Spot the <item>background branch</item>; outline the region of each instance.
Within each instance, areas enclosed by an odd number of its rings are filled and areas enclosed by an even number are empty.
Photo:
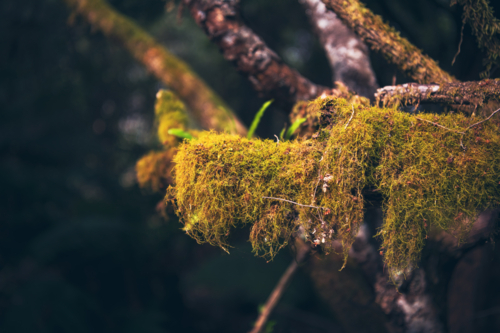
[[[64,0],[68,6],[85,19],[95,28],[99,29],[108,37],[116,40],[131,53],[134,58],[146,66],[148,70],[178,95],[187,105],[195,118],[204,129],[226,130],[243,135],[247,132],[245,127],[237,118],[223,100],[198,77],[187,64],[172,54],[165,48],[156,42],[154,38],[128,18],[119,13],[103,0]]]
[[[373,99],[375,91],[378,86],[370,61],[368,48],[349,28],[344,25],[334,12],[327,10],[326,6],[319,0],[299,0],[306,10],[306,13],[324,49],[333,71],[333,82],[340,81],[346,85],[350,90],[354,91],[359,95]]]
[[[218,45],[225,58],[233,63],[240,72],[248,77],[256,91],[266,98],[273,98],[279,103],[290,106],[297,101],[311,99],[331,89],[326,87],[314,84],[284,63],[280,57],[273,51],[248,27],[244,24],[239,15],[236,1],[208,0],[201,1],[197,0],[183,0],[184,4],[188,7],[197,24],[201,27],[212,41]]]
[[[401,37],[397,31],[388,25],[384,23],[381,17],[374,14],[357,0],[322,0],[328,9],[333,10],[344,23],[350,28],[365,42],[373,49],[382,53],[389,62],[397,65],[400,70],[409,77],[419,83],[443,83],[457,81],[453,77],[440,68],[434,60],[425,55],[405,38]]]

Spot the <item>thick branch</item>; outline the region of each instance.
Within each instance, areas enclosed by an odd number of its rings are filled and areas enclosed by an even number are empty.
[[[389,86],[378,89],[375,95],[378,102],[382,102],[384,105],[413,104],[417,104],[421,102],[440,103],[464,105],[482,106],[492,100],[500,101],[500,79],[492,80],[489,79],[481,81],[459,82],[447,83],[439,85],[437,84],[423,84],[411,83],[395,86]]]
[[[350,28],[365,42],[373,49],[381,52],[389,62],[396,64],[403,73],[419,83],[443,83],[457,81],[438,66],[436,62],[424,54],[406,39],[400,36],[396,30],[384,23],[381,17],[374,14],[360,3],[358,0],[322,0],[325,4],[327,8],[333,10],[344,23]]]
[[[282,103],[290,105],[299,100],[309,100],[330,89],[312,83],[285,64],[277,54],[267,47],[265,43],[248,27],[242,21],[238,14],[237,5],[238,1],[234,0],[225,1],[221,0],[183,0],[184,4],[188,7],[197,24],[205,31],[209,38],[219,46],[225,58],[233,63],[239,71],[249,78],[255,90],[267,98],[273,98]]]
[[[133,56],[137,60],[144,64],[149,71],[175,92],[189,107],[195,119],[199,121],[201,126],[206,129],[226,130],[243,135],[247,132],[245,128],[219,96],[206,85],[191,69],[187,64],[173,55],[154,40],[154,38],[128,18],[120,14],[103,0],[64,0],[69,7],[84,18],[94,27],[99,29],[107,36],[120,42]]]
[[[345,84],[348,88],[362,96],[367,97],[372,99],[378,86],[370,61],[368,48],[351,30],[344,25],[334,12],[328,10],[320,0],[299,0],[305,8],[310,21],[326,53],[333,71],[333,82],[340,81]]]

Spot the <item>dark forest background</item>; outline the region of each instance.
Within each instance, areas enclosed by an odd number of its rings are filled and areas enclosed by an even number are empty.
[[[165,220],[155,209],[163,196],[141,190],[135,182],[134,163],[156,144],[153,130],[153,108],[156,92],[163,86],[123,49],[78,18],[70,20],[70,13],[61,0],[1,0],[0,5],[0,332],[244,332],[249,330],[265,300],[292,258],[291,250],[283,250],[271,264],[253,256],[244,231],[231,239],[235,247],[229,256],[217,248],[198,244],[180,230],[181,226],[172,213]],[[112,0],[110,4],[135,20],[174,53],[186,61],[220,94],[247,125],[264,101],[221,55],[187,13],[177,19],[177,9],[167,13],[165,0]],[[459,43],[461,24],[461,9],[444,0],[366,0],[366,4],[460,80],[477,80],[481,71],[483,54],[478,49],[469,27],[465,26],[462,50],[454,66],[450,64]],[[243,18],[285,61],[315,83],[331,85],[331,72],[323,51],[311,30],[302,6],[295,0],[241,0]],[[306,273],[298,272],[273,316],[274,332],[342,332],[334,317],[318,297]],[[274,108],[265,115],[256,134],[262,137],[274,137],[288,120],[284,111]],[[376,54],[371,56],[380,86],[391,84],[395,74],[399,83],[407,82],[405,78]],[[498,289],[490,295],[490,308],[500,307]],[[499,321],[500,311],[492,311],[481,320]],[[500,3],[492,1],[496,13],[500,13]],[[492,256],[498,258],[498,250],[492,248]],[[499,69],[491,75],[498,77]]]

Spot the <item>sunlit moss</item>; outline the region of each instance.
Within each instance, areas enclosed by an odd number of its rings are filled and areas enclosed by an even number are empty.
[[[466,233],[463,222],[473,220],[481,210],[500,203],[500,141],[498,122],[493,119],[466,131],[467,127],[480,120],[458,114],[440,115],[427,114],[417,116],[399,112],[394,108],[380,108],[348,103],[345,99],[322,98],[313,103],[321,114],[320,130],[313,139],[279,143],[268,140],[248,140],[237,136],[207,132],[200,135],[199,139],[183,143],[174,159],[176,186],[169,189],[169,197],[174,197],[178,214],[185,225],[185,231],[200,242],[205,242],[227,248],[227,238],[232,228],[252,224],[250,239],[256,253],[272,258],[294,231],[301,229],[309,240],[331,252],[333,239],[341,239],[345,256],[363,218],[366,193],[380,192],[383,199],[384,223],[379,231],[386,264],[394,271],[403,270],[411,264],[417,262],[430,227],[434,226],[446,230],[459,229]],[[428,122],[440,124],[446,128],[436,126]]]

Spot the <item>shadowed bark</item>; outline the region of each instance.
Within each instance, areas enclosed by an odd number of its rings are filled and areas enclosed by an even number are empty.
[[[362,96],[373,99],[375,91],[378,87],[374,73],[370,63],[369,55],[369,51],[365,44],[348,28],[343,24],[334,12],[327,10],[324,4],[319,0],[298,0],[304,7],[311,23],[325,51],[333,71],[333,82],[340,81],[346,85],[351,90]]]
[[[183,0],[184,4],[188,7],[197,24],[201,27],[212,41],[218,45],[225,58],[233,63],[240,72],[248,77],[256,91],[266,98],[275,98],[279,103],[290,106],[297,101],[311,99],[331,89],[326,87],[314,84],[284,63],[276,53],[267,47],[265,43],[248,27],[242,21],[239,15],[236,0],[225,1],[219,0]]]
[[[191,69],[187,64],[172,54],[165,48],[156,42],[154,38],[128,18],[120,14],[103,0],[63,0],[67,5],[91,24],[95,28],[99,29],[108,37],[116,40],[132,54],[134,58],[146,66],[148,70],[177,94],[187,105],[195,118],[204,129],[214,129],[222,131],[226,130],[230,132],[245,135],[246,131],[244,125],[240,122],[221,98],[202,81]]]
[[[344,270],[338,271],[342,265],[343,258],[332,254],[324,258],[314,258],[308,265],[313,280],[320,293],[337,315],[347,332],[447,332],[447,316],[454,318],[465,312],[470,317],[469,307],[458,307],[454,303],[449,310],[450,301],[463,298],[463,286],[468,284],[467,277],[476,274],[474,270],[475,264],[468,259],[462,260],[469,252],[482,247],[495,229],[498,219],[498,211],[487,211],[479,216],[465,243],[458,246],[456,238],[444,232],[437,233],[430,238],[423,255],[420,267],[416,268],[403,279],[396,281],[397,287],[391,282],[377,249],[381,246],[373,237],[375,230],[382,224],[382,215],[380,210],[374,208],[367,211],[365,221],[349,253],[349,262]],[[461,272],[462,278],[452,270],[456,266],[455,270]]]

